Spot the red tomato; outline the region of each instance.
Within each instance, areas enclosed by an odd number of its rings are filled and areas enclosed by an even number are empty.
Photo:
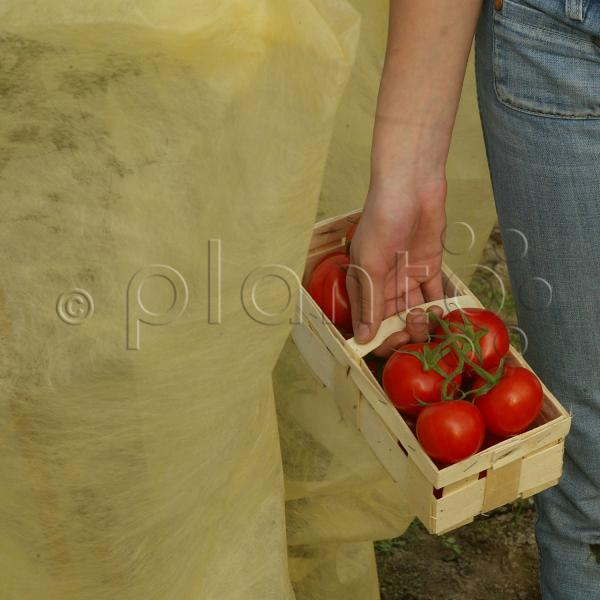
[[[469,402],[462,400],[453,400],[436,404],[424,409],[417,420],[417,437],[426,453],[434,460],[444,464],[452,464],[465,459],[479,451],[483,443],[485,435],[485,427],[484,420],[478,408]]]
[[[457,340],[459,345],[465,350],[467,358],[491,373],[499,364],[502,358],[508,353],[510,343],[508,331],[502,320],[493,312],[485,309],[477,308],[456,309],[443,318],[449,323],[451,332],[460,336]],[[468,377],[473,376],[473,369],[466,365],[464,374]],[[445,335],[441,326],[436,329],[435,335]],[[481,360],[478,354],[479,348],[481,353]]]
[[[388,360],[383,370],[382,383],[385,391],[392,402],[401,413],[411,415],[417,415],[423,408],[422,403],[431,404],[443,400],[443,388],[446,377],[435,370],[438,343],[419,343],[402,346],[399,351],[394,352]],[[455,369],[454,357],[450,355],[437,360],[437,364],[444,374],[450,375]],[[447,390],[448,394],[454,397],[461,383],[461,373],[454,377]],[[421,358],[404,352],[409,351],[418,353]]]
[[[509,437],[523,432],[534,422],[541,412],[543,401],[543,392],[541,384],[535,375],[527,369],[520,367],[507,366],[498,383],[488,392],[475,398],[475,403],[482,413],[487,429],[496,436]],[[473,389],[478,389],[486,382],[480,378],[473,383]]]
[[[310,278],[307,290],[325,314],[342,333],[348,333],[352,332],[351,308],[346,286],[346,278],[349,258],[345,253],[333,253],[327,257],[316,266]]]

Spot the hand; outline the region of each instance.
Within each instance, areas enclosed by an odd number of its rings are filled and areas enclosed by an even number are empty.
[[[360,343],[366,343],[376,335],[382,320],[416,305],[442,298],[444,294],[442,280],[443,236],[446,225],[445,202],[447,187],[445,177],[441,175],[394,185],[385,190],[372,186],[367,199],[364,212],[352,242],[350,257],[353,267],[348,271],[347,286],[351,304],[355,338]],[[406,329],[390,337],[375,353],[385,356],[402,343],[425,341],[430,330],[427,315],[420,309],[408,316]],[[434,309],[438,317],[442,314],[441,310]]]

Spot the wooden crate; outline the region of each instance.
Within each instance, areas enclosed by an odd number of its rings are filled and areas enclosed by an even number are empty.
[[[520,498],[530,496],[556,484],[561,476],[565,436],[570,430],[571,416],[543,384],[544,402],[541,416],[530,430],[485,449],[461,462],[439,469],[421,448],[414,434],[390,401],[362,358],[392,332],[403,329],[403,320],[397,316],[385,321],[376,339],[368,345],[360,346],[344,338],[325,316],[304,288],[301,299],[301,319],[294,327],[292,336],[302,355],[320,382],[334,393],[344,419],[360,431],[383,466],[404,491],[416,515],[431,533],[442,534],[472,521],[475,516]],[[356,212],[319,223],[315,228],[304,276],[304,284],[315,266],[327,253],[344,248],[346,233],[361,212]],[[447,311],[457,307],[482,307],[469,288],[444,266],[447,299],[425,305],[438,304]],[[530,368],[517,350],[511,346],[508,362]]]

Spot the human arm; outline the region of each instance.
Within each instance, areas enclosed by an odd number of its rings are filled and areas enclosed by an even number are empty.
[[[359,268],[349,270],[348,281],[355,335],[358,341],[366,342],[376,334],[382,319],[411,306],[442,297],[442,240],[446,224],[445,213],[446,181],[445,168],[469,54],[482,0],[391,0],[389,38],[375,121],[372,156],[371,181],[363,215],[351,246],[351,262]],[[408,331],[396,335],[388,344],[399,344],[415,337],[410,327]],[[415,326],[423,328],[423,319],[416,315]]]

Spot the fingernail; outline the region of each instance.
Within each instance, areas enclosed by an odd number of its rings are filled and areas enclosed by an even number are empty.
[[[370,330],[368,325],[364,323],[359,323],[357,329],[356,334],[356,338],[360,341],[368,339]]]

